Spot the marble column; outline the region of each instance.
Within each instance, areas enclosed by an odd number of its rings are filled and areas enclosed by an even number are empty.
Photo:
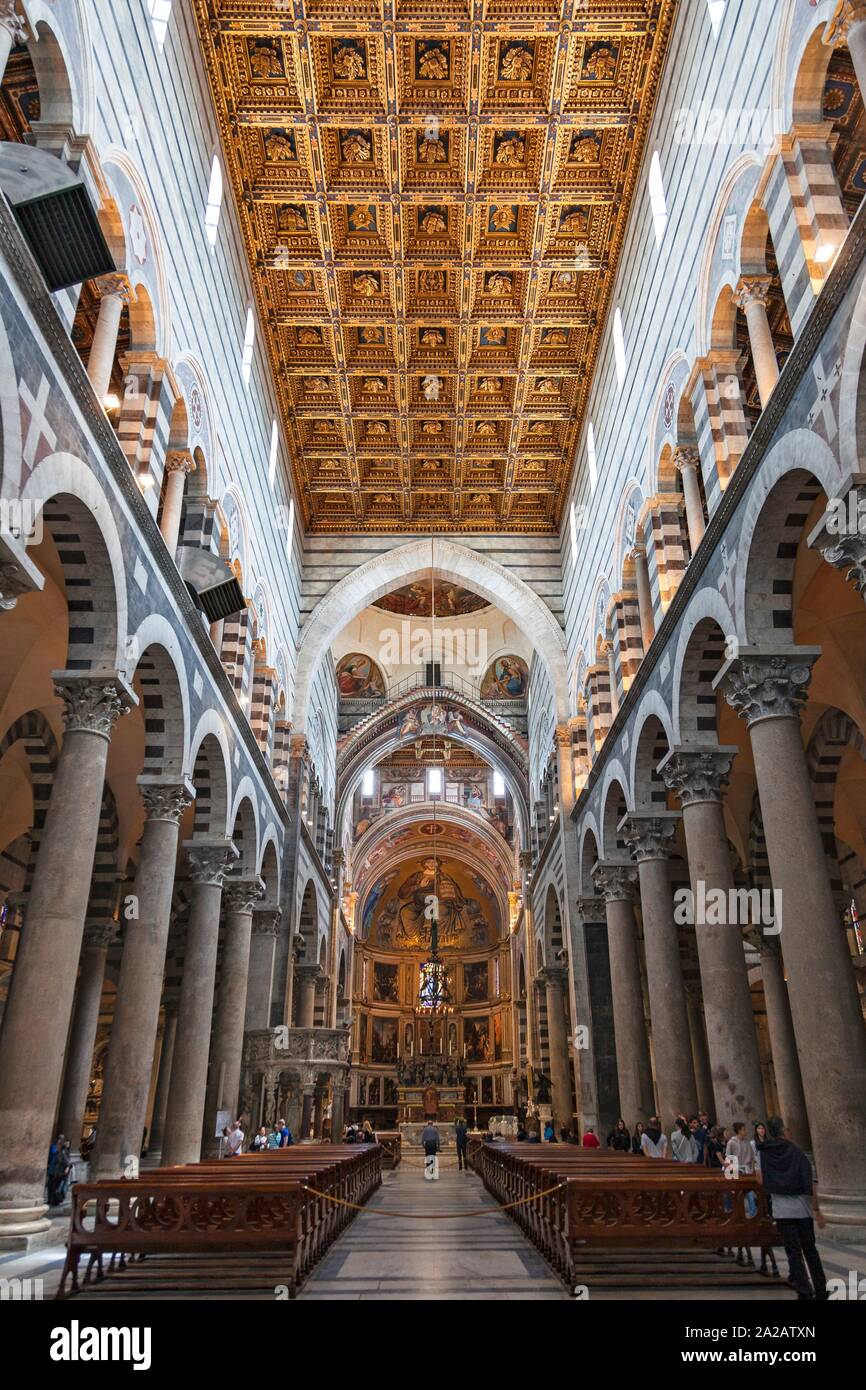
[[[668,861],[680,816],[671,813],[637,814],[626,816],[619,828],[627,842],[637,865],[658,1100],[658,1114],[667,1130],[679,1114],[693,1115],[697,1107],[697,1093],[689,1032],[688,1017]]]
[[[159,1160],[161,1156],[164,1137],[166,1114],[177,1026],[178,1004],[177,999],[168,999],[164,1006],[164,1020],[156,1088],[152,1114],[148,1147],[149,1158]]]
[[[12,48],[27,42],[33,37],[28,23],[15,0],[0,0],[0,82],[3,78]]]
[[[800,726],[800,715],[819,648],[796,648],[771,653],[747,648],[724,666],[717,680],[732,707],[747,721],[763,818],[776,918],[787,974],[789,996],[822,1201],[828,1221],[861,1228],[866,1224],[866,1036],[846,936],[830,883]]]
[[[824,43],[831,47],[847,45],[860,89],[861,98],[866,104],[866,0],[844,0],[828,23],[823,36]]]
[[[812,1146],[808,1118],[793,1022],[778,938],[762,935],[760,939],[761,968],[767,1019],[774,1073],[780,1108],[795,1143],[810,1151]]]
[[[166,482],[159,527],[169,553],[173,559],[177,551],[186,480],[187,476],[197,468],[190,450],[182,449],[168,451],[165,461]]]
[[[633,907],[635,871],[631,865],[612,862],[598,862],[593,871],[595,886],[605,898],[610,964],[618,1079],[621,1113],[631,1130],[638,1121],[646,1122],[655,1111],[650,1055],[645,1023],[637,928]]]
[[[157,1034],[177,858],[179,826],[184,811],[194,798],[194,790],[189,782],[163,782],[142,775],[138,780],[145,812],[134,897],[137,913],[123,923],[123,948],[91,1177],[95,1179],[113,1178],[124,1172],[127,1159],[140,1156]]]
[[[715,1123],[728,1126],[735,1120],[743,1120],[750,1132],[753,1123],[767,1117],[742,928],[749,924],[739,921],[736,907],[732,915],[728,908],[737,901],[722,802],[723,786],[727,783],[736,748],[705,745],[672,749],[659,766],[667,788],[680,796],[690,875],[692,902],[690,917],[694,924],[702,988],[707,1039],[713,1083]]]
[[[711,1115],[714,1109],[714,1100],[712,1076],[708,1050],[701,992],[699,982],[685,985],[688,1021],[699,1111]]]
[[[687,528],[691,550],[694,554],[705,532],[706,525],[699,481],[699,472],[701,465],[700,454],[697,448],[680,446],[673,452],[673,464],[682,477]]]
[[[103,402],[108,393],[114,364],[121,317],[124,306],[132,299],[130,284],[122,274],[107,275],[97,281],[101,291],[100,306],[87,366],[87,373],[99,401]]]
[[[230,1110],[234,1120],[239,1098],[253,913],[255,905],[264,893],[264,885],[260,879],[242,880],[228,879],[223,892],[225,914],[219,990],[214,1020],[205,1110],[204,1154],[218,1154],[219,1143],[215,1136],[215,1117],[220,1110]]]
[[[344,1082],[333,1080],[332,1085],[332,1101],[331,1132],[332,1142],[339,1143],[345,1126],[345,1110],[346,1088]]]
[[[320,967],[316,964],[295,964],[294,973],[299,986],[297,1021],[297,1028],[314,1028],[315,1012],[315,1002],[317,986],[320,975]]]
[[[237,848],[229,839],[190,840],[184,843],[193,891],[186,936],[175,1048],[166,1117],[162,1161],[165,1166],[196,1162],[200,1159],[206,1090],[223,884],[233,863],[239,856]]]
[[[118,717],[138,702],[123,676],[116,672],[66,672],[54,673],[55,692],[64,700],[65,731],[43,832],[0,1041],[0,1239],[34,1235],[46,1229],[44,1195],[45,1163],[51,1138],[73,1003],[97,840],[109,742]]]
[[[640,624],[644,654],[648,651],[655,634],[655,626],[646,547],[644,544],[636,544],[632,551],[631,555],[634,562]]]
[[[107,954],[115,929],[114,923],[100,923],[85,927],[76,999],[69,1041],[59,1112],[59,1131],[71,1140],[73,1156],[79,1157],[83,1124],[92,1071],[93,1054],[97,1031]]]
[[[545,989],[548,1030],[548,1046],[554,1127],[558,1138],[561,1128],[572,1129],[573,1117],[570,1066],[569,1033],[566,1021],[568,974],[566,968],[559,966],[547,966],[541,972]]]
[[[741,278],[733,301],[743,309],[747,323],[754,369],[762,408],[766,407],[780,374],[766,307],[766,303],[772,281],[771,275],[748,275]]]
[[[274,975],[276,939],[282,916],[281,908],[270,906],[254,907],[245,1015],[245,1030],[259,1030],[269,1028]]]

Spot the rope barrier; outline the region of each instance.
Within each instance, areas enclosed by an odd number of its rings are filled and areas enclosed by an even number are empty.
[[[463,1212],[447,1213],[424,1213],[389,1211],[354,1203],[321,1191],[307,1184],[302,1185],[306,1192],[361,1213],[394,1219],[404,1219],[430,1221],[471,1218],[491,1215],[498,1212],[511,1210],[515,1208],[543,1198],[567,1186],[564,1180],[549,1188],[525,1198],[503,1205],[497,1203],[490,1207]]]

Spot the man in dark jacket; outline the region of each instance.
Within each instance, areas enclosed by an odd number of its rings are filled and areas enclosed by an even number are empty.
[[[456,1122],[455,1127],[455,1134],[458,1162],[458,1170],[464,1170],[467,1165],[468,1127],[465,1118],[461,1116]]]
[[[814,1194],[812,1168],[807,1156],[789,1139],[782,1118],[774,1115],[767,1122],[768,1139],[757,1144],[760,1161],[760,1175],[763,1187],[770,1197],[772,1214],[783,1240],[789,1265],[789,1279],[800,1300],[827,1299],[826,1278],[815,1242],[814,1226],[816,1220],[820,1229],[826,1224]],[[805,1271],[807,1264],[812,1283]]]
[[[438,1129],[432,1120],[428,1119],[421,1135],[421,1141],[425,1154],[425,1160],[424,1177],[429,1180],[438,1180],[439,1176],[438,1163],[438,1154],[440,1146],[440,1135]]]

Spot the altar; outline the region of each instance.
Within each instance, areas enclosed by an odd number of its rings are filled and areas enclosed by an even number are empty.
[[[398,1122],[401,1128],[405,1125],[416,1125],[422,1128],[427,1119],[431,1119],[438,1125],[449,1124],[453,1131],[453,1123],[458,1116],[465,1113],[465,1084],[461,1082],[457,1084],[398,1085]]]

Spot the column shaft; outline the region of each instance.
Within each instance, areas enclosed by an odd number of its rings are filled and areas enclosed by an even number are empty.
[[[546,1001],[548,1028],[548,1044],[550,1067],[554,1127],[558,1137],[561,1128],[571,1129],[573,1117],[568,1036],[565,1013],[565,993],[562,980],[549,969],[545,972]]]
[[[96,1179],[117,1177],[123,1171],[127,1158],[140,1156],[158,1026],[176,864],[180,813],[190,798],[180,786],[161,789],[144,789],[146,804],[151,813],[144,825],[135,890],[138,915],[125,923],[123,952],[101,1106],[92,1176]]]
[[[779,376],[779,368],[765,304],[761,299],[751,298],[747,304],[745,310],[753,361],[761,404],[765,409]]]
[[[807,1112],[793,1023],[781,956],[777,949],[761,953],[762,976],[774,1073],[781,1111],[794,1142],[807,1149],[812,1149]]]
[[[635,574],[638,602],[639,615],[644,653],[648,650],[655,634],[653,607],[646,550],[641,544],[634,551]]]
[[[700,969],[707,1039],[713,1083],[715,1119],[719,1125],[729,1125],[735,1120],[743,1120],[750,1131],[753,1123],[765,1117],[765,1098],[741,928],[736,922],[716,924],[702,921],[696,911],[695,930]],[[734,885],[722,804],[714,800],[683,805],[683,818],[692,891],[696,905],[714,890],[722,890],[729,903]]]
[[[66,1063],[59,1114],[59,1131],[70,1139],[74,1156],[79,1154],[84,1117],[90,1081],[110,933],[109,929],[98,930],[91,935],[88,928],[81,957],[78,986]]]
[[[164,1136],[166,1114],[177,1026],[177,1006],[173,1004],[166,1007],[157,1081],[151,1124],[148,1148],[149,1157],[159,1159],[161,1155]]]
[[[226,887],[228,903],[225,919],[218,1000],[215,1013],[205,1114],[204,1152],[218,1152],[219,1145],[215,1137],[215,1121],[218,1110],[236,1111],[240,1087],[241,1069],[254,897],[249,893],[246,898],[239,891],[239,884]]]
[[[648,1041],[645,1025],[636,924],[631,900],[608,901],[606,905],[619,1091],[622,1115],[631,1129],[639,1120],[645,1123],[655,1109]]]
[[[160,521],[160,530],[170,555],[174,557],[177,548],[187,472],[181,467],[173,467],[168,472]]]
[[[710,1064],[702,1004],[697,988],[687,991],[688,1020],[696,1084],[698,1108],[708,1114],[712,1114],[714,1107],[714,1098],[711,1068]]]
[[[863,1195],[866,1189],[866,1039],[845,933],[835,906],[818,826],[798,718],[763,718],[749,726],[775,900],[782,920],[781,939],[788,979],[788,989],[823,1205],[836,1220],[863,1219]]]
[[[102,295],[87,368],[87,373],[98,399],[102,402],[108,393],[112,373],[124,300],[120,294],[109,292]]]
[[[697,1107],[697,1094],[689,1032],[687,1007],[682,975],[677,929],[673,917],[673,901],[667,859],[646,859],[638,863],[648,990],[650,1007],[659,1114],[665,1127],[673,1123],[678,1114],[693,1115]]]
[[[67,730],[63,739],[18,952],[0,1042],[0,1235],[27,1234],[43,1229],[45,1164],[52,1131],[68,1034],[96,846],[110,734],[121,709],[134,703],[134,697],[117,677],[105,678],[66,673],[58,689],[67,703]]]

